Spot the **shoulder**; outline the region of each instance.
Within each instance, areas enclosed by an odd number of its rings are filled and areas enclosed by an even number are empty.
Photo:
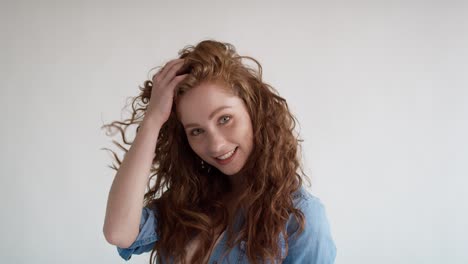
[[[302,186],[298,191],[293,194],[293,200],[294,206],[302,212],[304,216],[304,228],[302,232],[299,232],[299,224],[296,218],[291,216],[287,223],[288,245],[288,254],[284,263],[288,263],[293,260],[305,259],[314,261],[310,263],[333,263],[336,255],[336,247],[333,239],[324,203],[317,197],[313,195]]]
[[[298,191],[296,191],[293,195],[293,203],[295,208],[299,209],[305,214],[311,215],[318,214],[324,214],[325,212],[325,207],[321,199],[314,195],[304,187],[302,186],[301,186]]]
[[[325,207],[323,203],[318,197],[313,195],[305,188],[302,185],[292,196],[293,200],[293,204],[295,208],[300,210],[303,213],[306,226],[304,228],[312,228],[317,229],[322,225],[328,222],[326,215],[326,211]],[[288,236],[295,231],[299,226],[296,218],[291,215],[288,222]]]
[[[314,218],[321,217],[325,216],[326,212],[325,206],[321,199],[314,195],[304,187],[302,185],[292,196],[293,202],[293,206],[301,211],[308,220],[312,220],[309,218]]]
[[[321,203],[320,199],[317,197],[311,194],[311,192],[307,190],[304,186],[302,186],[295,192],[294,192],[292,196],[294,204],[296,207],[301,206],[305,203],[310,202],[316,202]]]

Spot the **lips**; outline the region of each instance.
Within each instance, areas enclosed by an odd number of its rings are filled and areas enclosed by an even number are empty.
[[[221,160],[217,158],[215,158],[216,162],[219,164],[224,165],[228,163],[233,160],[233,159],[237,154],[238,147],[237,146],[234,150],[234,152],[229,158],[222,160]]]
[[[234,152],[234,154],[237,149],[237,147],[234,148],[234,149],[227,152],[219,156],[215,157],[215,159],[222,160],[218,157],[222,157],[227,154],[232,152],[233,150]]]

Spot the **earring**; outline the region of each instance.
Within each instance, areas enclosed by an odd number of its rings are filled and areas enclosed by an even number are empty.
[[[201,166],[202,170],[206,170],[204,169],[206,168],[207,173],[210,173],[211,170],[211,166],[210,166],[207,164],[205,168],[205,164],[203,160],[201,160]]]

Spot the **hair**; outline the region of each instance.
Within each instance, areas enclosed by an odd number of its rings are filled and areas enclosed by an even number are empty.
[[[183,68],[188,75],[175,88],[173,105],[170,116],[160,129],[155,150],[155,156],[152,162],[151,173],[144,199],[144,206],[153,210],[157,218],[156,232],[159,238],[155,244],[150,256],[151,264],[155,253],[158,264],[163,259],[170,259],[185,263],[185,247],[195,234],[199,236],[201,245],[193,257],[195,263],[200,263],[209,251],[215,235],[214,229],[221,226],[226,228],[227,244],[230,250],[241,241],[245,241],[246,255],[253,264],[269,260],[271,264],[281,262],[280,234],[288,241],[286,226],[288,220],[292,215],[299,224],[298,234],[304,230],[304,216],[300,209],[294,208],[292,194],[298,190],[306,178],[301,163],[300,140],[295,134],[296,118],[291,113],[286,102],[273,87],[262,81],[262,68],[259,62],[251,57],[238,55],[234,45],[207,39],[194,46],[188,45],[178,52],[180,58],[185,59]],[[242,207],[243,221],[240,229],[235,229],[233,219],[229,219],[227,209],[221,201],[223,194],[230,190],[231,186],[228,177],[216,168],[206,164],[204,169],[200,165],[201,160],[191,148],[182,125],[177,115],[177,100],[187,91],[202,83],[219,81],[244,101],[252,121],[253,135],[253,149],[240,175],[252,175],[246,178],[246,187],[238,198]],[[131,125],[137,125],[137,133],[148,106],[153,85],[152,80],[146,80],[139,95],[133,98],[131,118],[122,121],[115,121],[102,127],[119,129],[124,143],[129,146],[133,143],[126,139],[126,130]],[[241,61],[248,58],[258,66],[257,71]],[[114,140],[112,141],[126,153],[129,150]],[[121,161],[114,151],[110,150],[120,167]],[[109,167],[117,171],[118,167],[114,165]]]

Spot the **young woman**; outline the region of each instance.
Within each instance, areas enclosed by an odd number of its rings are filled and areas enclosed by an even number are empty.
[[[133,100],[131,118],[122,122],[116,121],[104,127],[117,127],[129,149],[113,141],[126,152],[122,162],[114,155],[120,168],[111,167],[117,171],[109,195],[103,231],[107,241],[116,246],[121,257],[128,261],[132,255],[151,251],[150,262],[167,263],[334,263],[336,248],[332,238],[324,206],[318,198],[310,194],[302,185],[305,178],[300,162],[299,140],[294,134],[295,118],[290,112],[286,102],[273,87],[263,82],[261,65],[253,58],[239,55],[231,44],[206,39],[195,46],[188,46],[179,52],[179,58],[169,62],[141,88],[141,94]],[[125,129],[132,124],[138,124],[136,137],[133,142],[126,142]],[[248,58],[257,64],[258,70],[253,69],[241,61]]]

